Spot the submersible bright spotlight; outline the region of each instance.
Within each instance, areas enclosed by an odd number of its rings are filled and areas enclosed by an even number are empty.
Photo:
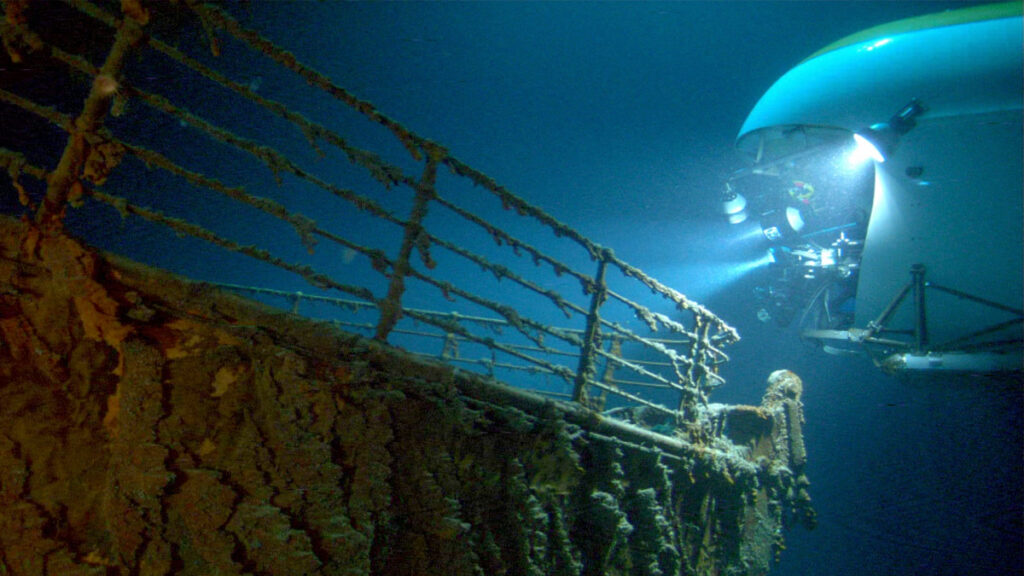
[[[849,163],[853,166],[857,166],[870,159],[877,163],[882,163],[886,160],[879,149],[867,138],[857,133],[852,135],[856,145],[849,158]]]
[[[721,205],[721,210],[730,224],[737,224],[741,223],[747,219],[747,213],[746,211],[747,201],[744,196],[732,190],[731,186],[727,185],[726,189],[722,196]]]

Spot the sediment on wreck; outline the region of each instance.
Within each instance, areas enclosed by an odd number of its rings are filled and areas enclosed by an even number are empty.
[[[709,406],[712,435],[704,444],[663,436],[572,405],[550,401],[443,366],[415,360],[396,349],[111,256],[98,254],[65,235],[42,233],[35,225],[4,218],[0,224],[0,573],[7,574],[495,574],[548,575],[765,574],[782,543],[782,527],[797,518],[813,522],[806,490],[799,379],[787,372],[776,372],[761,407]]]

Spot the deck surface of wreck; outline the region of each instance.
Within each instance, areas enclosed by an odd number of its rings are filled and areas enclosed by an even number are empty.
[[[814,521],[805,487],[799,378],[785,371],[774,374],[761,406],[708,406],[709,435],[704,443],[658,434],[583,408],[487,381],[478,375],[423,360],[374,341],[123,260],[105,258],[64,236],[48,237],[32,225],[2,221],[0,338],[0,565],[7,574],[427,574],[765,574],[783,545],[783,528],[795,520]]]

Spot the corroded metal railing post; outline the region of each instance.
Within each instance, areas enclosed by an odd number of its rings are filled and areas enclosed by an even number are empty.
[[[139,25],[130,18],[125,18],[118,27],[113,44],[93,83],[80,115],[75,119],[73,131],[69,134],[67,143],[57,166],[48,179],[46,195],[37,213],[37,221],[45,227],[60,225],[65,207],[80,176],[81,169],[89,154],[89,145],[84,136],[94,133],[100,126],[118,89],[117,80],[132,46],[138,42],[142,34]]]
[[[426,248],[422,243],[426,237],[422,222],[426,215],[429,202],[436,196],[434,187],[437,173],[437,159],[434,154],[430,154],[422,176],[417,186],[413,206],[405,227],[403,240],[398,257],[394,260],[387,296],[379,303],[380,315],[375,334],[375,338],[380,341],[386,341],[389,334],[402,316],[401,299],[405,289],[405,279],[411,270],[410,258],[414,248],[419,248],[428,268],[434,267]]]
[[[694,423],[699,421],[699,407],[707,402],[707,395],[706,390],[708,375],[708,350],[711,324],[699,316],[695,316],[693,337],[688,354],[691,361],[685,373],[685,381],[681,382],[680,400],[676,417],[682,422]]]
[[[586,404],[586,384],[588,379],[593,380],[596,373],[596,351],[600,346],[600,319],[599,310],[607,298],[607,288],[605,280],[607,264],[606,251],[601,251],[598,255],[598,269],[590,289],[592,295],[583,338],[580,358],[574,382],[573,401]]]

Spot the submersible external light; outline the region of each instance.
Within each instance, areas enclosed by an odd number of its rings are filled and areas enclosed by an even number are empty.
[[[730,224],[737,224],[741,223],[747,219],[747,211],[746,213],[747,202],[746,198],[742,195],[734,191],[730,183],[727,182],[721,198],[721,211],[726,217]]]
[[[857,145],[851,161],[869,158],[878,163],[884,162],[887,156],[891,154],[900,138],[916,126],[916,118],[926,111],[924,107],[916,98],[903,107],[886,122],[874,124],[868,128],[852,135]]]

